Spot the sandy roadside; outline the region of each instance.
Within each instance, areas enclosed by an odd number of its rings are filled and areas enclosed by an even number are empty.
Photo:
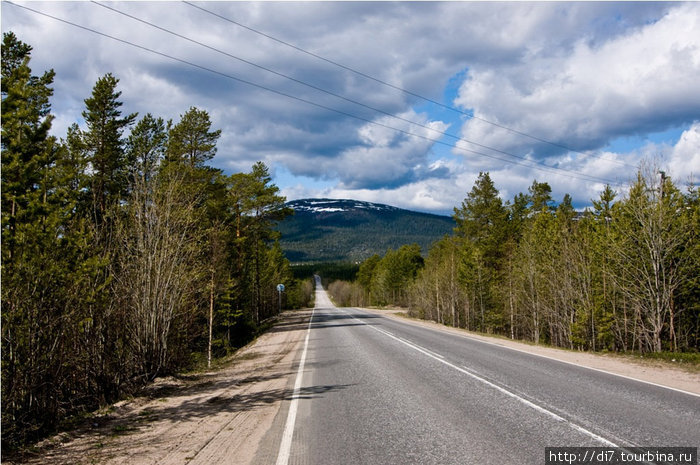
[[[105,415],[97,417],[82,429],[68,433],[63,433],[43,442],[37,454],[20,462],[2,461],[8,463],[77,465],[82,464],[145,464],[173,465],[178,464],[247,464],[252,461],[261,440],[272,424],[283,400],[291,398],[292,390],[288,386],[288,381],[295,372],[294,362],[305,336],[311,311],[284,312],[275,327],[241,350],[223,368],[210,372],[174,378],[160,379],[146,389],[142,396],[115,404]]]
[[[636,360],[632,357],[624,357],[613,354],[597,354],[564,350],[550,347],[539,346],[502,338],[490,337],[443,325],[432,321],[420,320],[400,315],[403,311],[368,309],[362,309],[414,325],[431,328],[486,342],[492,344],[557,360],[564,362],[595,369],[638,380],[700,395],[700,373],[672,367],[665,363],[646,360]]]

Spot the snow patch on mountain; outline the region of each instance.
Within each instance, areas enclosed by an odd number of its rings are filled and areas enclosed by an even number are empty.
[[[301,199],[287,202],[287,206],[299,212],[313,212],[318,213],[339,212],[350,211],[359,209],[381,211],[395,211],[401,209],[386,205],[354,200],[340,199]]]

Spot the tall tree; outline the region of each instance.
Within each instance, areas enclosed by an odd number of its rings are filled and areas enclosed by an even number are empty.
[[[164,157],[167,147],[169,123],[167,125],[162,118],[156,118],[148,113],[134,126],[126,142],[126,148],[127,166],[130,172],[129,180],[132,184],[139,181],[150,183],[157,173],[160,163]]]
[[[47,71],[41,77],[33,76],[29,65],[32,47],[22,42],[11,32],[3,35],[2,56],[2,270],[2,435],[3,447],[28,438],[45,425],[53,425],[60,406],[51,388],[62,363],[61,357],[64,291],[67,272],[60,246],[65,208],[54,196],[58,179],[55,160],[60,156],[61,148],[54,138],[48,135],[52,120],[49,100],[52,94],[53,71]]]
[[[606,185],[598,198],[591,201],[593,206],[592,217],[593,222],[590,246],[592,259],[591,264],[596,287],[595,295],[596,303],[589,324],[591,342],[590,346],[594,351],[602,346],[612,349],[626,351],[628,346],[629,319],[626,307],[620,304],[619,294],[611,277],[612,269],[610,263],[610,256],[612,252],[612,246],[616,239],[611,228],[611,223],[615,215],[614,204],[617,194],[610,185]]]
[[[92,168],[91,189],[94,205],[94,212],[96,224],[102,226],[103,221],[109,207],[119,200],[124,198],[126,192],[128,171],[124,148],[123,132],[133,123],[137,115],[133,113],[123,117],[120,109],[123,104],[120,100],[121,92],[116,90],[119,80],[110,73],[97,80],[90,97],[85,100],[86,109],[82,113],[87,129],[82,133],[83,143]]]
[[[199,242],[199,224],[194,212],[198,200],[190,197],[182,186],[185,181],[183,176],[178,177],[171,173],[168,177],[158,177],[147,182],[143,178],[133,184],[124,216],[120,221],[118,271],[115,276],[117,290],[116,294],[127,312],[124,323],[134,366],[134,375],[149,380],[173,367],[174,348],[170,347],[171,337],[179,315],[185,313],[195,301],[197,289]]]
[[[407,301],[409,288],[424,264],[419,244],[403,245],[396,251],[389,249],[376,267],[372,292],[380,305],[406,305]]]
[[[221,130],[211,131],[211,121],[208,112],[192,107],[182,115],[180,121],[171,129],[168,147],[168,161],[183,160],[192,167],[201,167],[216,154],[216,144],[221,134]]]
[[[50,112],[49,99],[53,93],[51,86],[55,74],[53,70],[45,72],[41,77],[33,76],[29,65],[32,47],[20,41],[13,32],[3,34],[2,57],[2,198],[3,264],[8,264],[14,257],[17,223],[32,223],[40,213],[37,209],[46,190],[40,187],[44,185],[46,169],[52,165],[55,153],[50,149],[56,142],[48,135],[53,118]]]
[[[460,285],[459,274],[460,257],[464,252],[462,245],[463,241],[454,237],[444,237],[432,246],[426,259],[424,268],[420,270],[411,291],[412,297],[411,312],[422,318],[432,320],[457,327],[468,327],[468,320],[471,313],[464,286]]]
[[[490,177],[489,173],[481,172],[471,190],[463,201],[460,209],[454,208],[454,217],[457,224],[456,232],[458,236],[463,237],[477,244],[490,248],[495,248],[494,243],[500,241],[496,234],[502,232],[497,229],[502,227],[506,217],[506,211],[500,198],[499,193]]]
[[[681,219],[684,229],[689,232],[686,242],[682,247],[682,253],[686,258],[683,269],[678,271],[683,278],[677,295],[673,302],[673,311],[678,320],[676,334],[676,340],[672,340],[672,347],[685,350],[700,347],[700,189],[690,182],[684,197],[685,206]]]
[[[263,303],[261,283],[262,284],[263,251],[269,241],[276,239],[277,234],[271,226],[294,212],[285,205],[286,198],[279,195],[279,188],[272,183],[268,168],[263,162],[256,162],[249,173],[241,173],[231,176],[228,190],[231,209],[237,255],[236,279],[238,290],[237,294],[242,298],[249,298],[256,324],[260,321]],[[244,281],[248,283],[248,291],[244,290]],[[244,262],[249,268],[245,269]],[[245,279],[246,274],[250,277]]]
[[[639,340],[640,350],[662,351],[662,333],[668,324],[673,329],[673,298],[683,279],[679,271],[683,269],[689,257],[681,252],[691,233],[679,214],[684,208],[682,196],[670,179],[648,164],[640,172],[627,197],[621,204],[620,216],[613,224],[619,233],[619,239],[612,255],[616,264],[615,272],[611,275],[621,290],[637,308],[639,320]]]
[[[497,311],[500,307],[496,301],[499,295],[496,283],[502,268],[502,263],[508,232],[508,213],[501,200],[498,192],[488,173],[482,172],[462,204],[461,209],[455,209],[454,217],[457,224],[455,231],[458,236],[468,242],[461,265],[461,275],[465,285],[469,286],[480,316],[479,323],[481,331],[491,331],[494,325],[500,324]]]
[[[530,204],[529,208],[530,212],[535,213],[545,211],[549,211],[553,209],[552,204],[553,200],[551,196],[551,186],[547,183],[534,180],[532,184],[528,189]]]

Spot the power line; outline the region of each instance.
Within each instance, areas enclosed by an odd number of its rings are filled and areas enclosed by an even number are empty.
[[[481,121],[488,124],[521,136],[575,153],[588,157],[597,158],[606,161],[634,168],[637,167],[618,160],[614,160],[593,154],[582,152],[571,148],[565,145],[532,135],[486,119],[473,114],[424,96],[365,73],[356,69],[312,52],[270,35],[251,27],[185,0],[182,0],[185,4],[247,30],[305,54],[388,87],[437,106],[473,119]]]
[[[460,137],[431,127],[425,124],[408,119],[385,111],[333,92],[271,69],[196,40],[181,34],[157,25],[151,22],[117,9],[92,0],[94,4],[164,32],[208,49],[280,77],[362,107],[401,121],[406,122],[453,139],[457,141],[465,142],[481,148],[489,150],[518,159],[537,164],[550,169],[554,169],[571,172],[570,170],[554,167],[538,160],[531,160],[524,156],[515,154]]]
[[[440,140],[417,134],[343,111],[283,92],[197,64],[117,37],[104,33],[92,28],[42,12],[26,6],[17,4],[6,0],[6,3],[69,25],[116,41],[165,58],[245,84],[254,87],[294,100],[329,111],[362,121],[413,137],[418,138],[468,153],[471,153],[507,163],[518,165],[533,169],[556,173],[574,179],[604,183],[614,185],[621,185],[618,182],[566,170],[547,165],[543,168],[498,157],[488,154],[450,144]]]

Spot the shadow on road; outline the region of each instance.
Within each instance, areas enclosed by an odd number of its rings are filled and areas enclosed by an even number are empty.
[[[315,329],[328,328],[343,326],[361,326],[365,324],[374,324],[369,322],[365,323],[352,322],[342,323],[343,321],[354,320],[368,320],[382,317],[381,316],[368,314],[362,314],[352,315],[341,313],[319,313],[314,314],[311,328]],[[300,319],[295,319],[277,324],[268,331],[272,333],[287,331],[304,330],[309,327],[308,318]]]

